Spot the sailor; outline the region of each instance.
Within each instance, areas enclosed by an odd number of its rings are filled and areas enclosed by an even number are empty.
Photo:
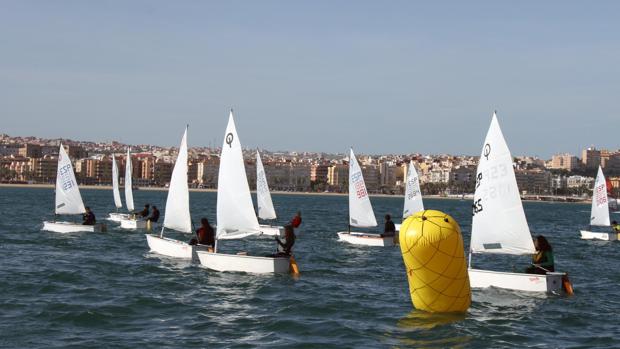
[[[618,222],[614,220],[611,225],[614,232],[616,233],[620,233],[620,224],[618,224]]]
[[[551,246],[545,237],[539,234],[534,240],[534,245],[536,250],[536,254],[532,257],[532,265],[526,269],[526,273],[535,274],[545,274],[548,272],[554,272],[554,258],[552,248]]]
[[[385,219],[384,232],[384,233],[380,235],[383,237],[391,237],[395,236],[396,230],[395,225],[391,219],[391,216],[387,213],[384,218]]]
[[[89,206],[85,207],[85,211],[86,211],[83,215],[83,225],[95,225],[96,223],[96,218],[94,214],[91,210]]]
[[[148,217],[149,215],[149,210],[150,206],[149,204],[145,204],[144,209],[138,213],[138,216],[144,218]]]
[[[210,225],[207,218],[202,217],[201,222],[201,226],[196,232],[196,238],[192,238],[189,243],[191,245],[195,245],[197,244],[213,246],[215,243],[215,236],[214,229]]]
[[[285,240],[283,243],[276,235],[275,239],[278,245],[282,247],[282,251],[277,253],[273,255],[274,257],[283,256],[290,256],[292,248],[295,243],[296,238],[293,227],[292,225],[287,225],[284,227],[285,235]]]
[[[152,206],[152,211],[150,215],[147,219],[148,221],[153,222],[158,222],[159,216],[160,218],[160,213],[156,206]]]

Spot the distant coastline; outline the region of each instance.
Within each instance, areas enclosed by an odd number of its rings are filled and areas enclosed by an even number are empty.
[[[272,191],[271,194],[284,195],[313,196],[347,196],[349,193],[321,192],[299,192],[277,191]],[[0,183],[0,188],[27,188],[50,189],[54,189],[54,184],[34,184]],[[573,201],[551,200],[531,199],[533,198],[522,198],[523,201],[534,202],[550,202],[573,203],[578,203],[582,204],[586,203],[590,203],[590,198]],[[101,190],[112,190],[112,185],[80,185],[80,189]],[[461,200],[460,197],[436,195],[424,195],[425,198],[452,200]],[[166,191],[169,189],[165,187],[138,187],[138,190],[143,191]],[[217,189],[197,188],[190,188],[189,192],[217,192]],[[370,194],[371,197],[382,197],[401,198],[403,195],[379,194]],[[466,198],[463,200],[471,200],[471,198]],[[255,191],[250,192],[255,193]]]

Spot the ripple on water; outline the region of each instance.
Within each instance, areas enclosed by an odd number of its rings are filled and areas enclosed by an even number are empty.
[[[465,314],[430,314],[413,310],[399,248],[354,247],[337,241],[336,232],[346,230],[348,218],[346,197],[293,196],[275,195],[274,200],[279,217],[276,223],[283,224],[300,208],[304,220],[295,249],[302,275],[296,278],[285,275],[255,275],[213,272],[187,262],[163,257],[148,252],[143,234],[123,231],[112,226],[107,234],[57,234],[40,231],[41,221],[49,218],[54,191],[42,189],[11,189],[1,188],[0,207],[5,214],[0,224],[0,347],[82,348],[87,347],[125,348],[194,348],[213,347],[328,348],[423,347],[427,348],[610,347],[617,346],[620,270],[619,243],[585,241],[578,238],[578,231],[589,219],[588,205],[525,203],[526,212],[532,232],[545,234],[554,246],[558,270],[568,270],[576,291],[573,297],[526,294],[495,289],[475,290],[471,310]],[[446,211],[459,221],[468,245],[471,218],[469,202],[452,200],[426,200],[425,206]],[[205,215],[215,222],[215,193],[190,193],[193,221]],[[111,192],[85,190],[82,197],[100,218],[113,211]],[[397,217],[402,208],[402,200],[398,198],[371,198],[379,218],[387,211]],[[135,191],[136,204],[146,202],[165,208],[165,192]],[[241,242],[226,242],[226,248],[251,250],[257,246],[269,250],[271,242],[267,240],[250,240]],[[516,259],[504,263],[507,268],[522,268],[528,261]],[[496,259],[477,257],[475,263],[483,267],[497,263]]]

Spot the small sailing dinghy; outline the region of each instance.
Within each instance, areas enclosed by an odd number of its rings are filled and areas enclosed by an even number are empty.
[[[259,151],[257,149],[256,154],[256,168],[257,172],[256,185],[256,192],[258,212],[258,217],[263,220],[272,220],[277,218],[273,204],[266,176]],[[274,236],[282,236],[284,227],[280,226],[274,226],[267,224],[261,224],[259,225],[263,235]]]
[[[379,234],[375,234],[358,232],[350,232],[351,226],[361,228],[368,228],[377,226],[376,220],[363,177],[361,168],[358,163],[354,154],[353,149],[351,149],[349,163],[349,231],[345,232],[337,232],[339,240],[353,244],[371,246],[394,246],[394,237],[383,237]]]
[[[601,168],[599,165],[598,171],[593,190],[591,211],[590,226],[589,230],[580,230],[582,240],[583,239],[591,239],[611,241],[618,240],[618,233],[611,231],[607,184]],[[604,232],[592,231],[592,226],[606,227],[610,231]]]
[[[424,210],[423,202],[420,187],[419,178],[416,170],[415,169],[413,161],[410,161],[409,166],[407,173],[407,179],[406,184],[404,204],[403,213],[403,221],[408,217],[413,214],[420,211]],[[401,224],[395,224],[396,230],[400,231]]]
[[[135,209],[134,205],[133,194],[132,173],[133,171],[131,158],[130,149],[127,149],[126,165],[125,170],[125,200],[129,215],[125,217],[120,220],[120,228],[130,230],[142,229],[146,229],[149,223],[142,217],[138,217],[133,213]]]
[[[164,237],[163,235],[166,228],[183,233],[192,233],[192,227],[189,204],[188,169],[187,128],[182,138],[179,151],[171,177],[165,209],[165,215],[163,224],[160,235],[146,234],[147,242],[151,251],[162,255],[176,258],[193,259],[196,249],[207,249],[209,246],[197,245],[191,245],[182,241]]]
[[[245,254],[229,254],[218,252],[218,246],[223,240],[232,239],[240,239],[254,235],[258,235],[262,233],[253,205],[244,165],[241,145],[237,134],[232,111],[231,110],[221,151],[217,193],[217,228],[215,248],[214,252],[197,251],[201,266],[217,271],[230,271],[254,273],[288,273],[292,257],[288,256],[276,257],[268,257],[252,256]]]
[[[55,192],[55,215],[74,215],[83,214],[86,212],[75,176],[71,161],[64,148],[61,143],[59,151],[57,174]],[[86,225],[79,223],[53,220],[55,221],[44,221],[42,230],[61,233],[82,232],[100,232],[106,229],[102,224]]]
[[[114,202],[116,207],[117,211],[109,214],[107,220],[115,222],[120,223],[122,219],[127,219],[129,216],[129,214],[123,213],[119,213],[118,209],[122,207],[122,203],[119,190],[119,173],[117,163],[116,163],[114,154],[112,154],[112,185]]]
[[[472,254],[483,253],[495,254],[528,255],[535,254],[535,249],[522,204],[513,167],[513,159],[504,138],[495,113],[494,112],[491,122],[482,150],[477,170],[476,187],[474,196],[472,226],[469,261],[469,275],[471,287],[476,288],[494,287],[522,291],[547,292],[558,292],[562,289],[564,273],[554,272],[547,272],[546,275],[493,271],[473,268],[471,262]]]

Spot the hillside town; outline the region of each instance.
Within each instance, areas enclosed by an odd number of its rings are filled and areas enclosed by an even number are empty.
[[[127,145],[116,142],[92,142],[63,139],[44,139],[33,137],[13,137],[3,134],[0,138],[0,182],[22,184],[50,184],[55,182],[59,147],[61,142],[72,160],[78,181],[87,185],[111,185],[113,155],[120,167],[124,168],[127,149],[131,149],[134,187],[165,187],[169,183],[178,148],[149,145]],[[369,193],[401,195],[404,191],[408,163],[412,160],[419,175],[422,192],[427,195],[462,196],[470,195],[474,190],[478,157],[463,155],[429,155],[413,153],[397,155],[357,155]],[[590,195],[597,169],[600,165],[613,186],[613,195],[618,197],[620,185],[620,150],[608,150],[591,147],[583,150],[580,157],[570,154],[558,154],[547,160],[529,156],[517,156],[514,162],[517,182],[523,196],[558,196],[582,198]],[[329,192],[342,193],[348,191],[348,154],[333,154],[306,152],[283,152],[260,150],[270,188],[276,191],[303,192]],[[189,149],[189,181],[192,188],[217,188],[220,148],[193,147]],[[253,190],[256,182],[256,149],[245,149],[244,154],[247,175],[250,186]]]

